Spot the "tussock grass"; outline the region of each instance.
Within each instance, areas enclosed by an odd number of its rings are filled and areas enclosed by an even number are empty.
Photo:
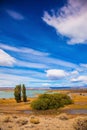
[[[39,118],[33,116],[33,117],[30,118],[30,123],[37,124],[39,124],[40,123]]]
[[[87,130],[87,117],[79,117],[75,119],[73,125],[73,126],[75,129],[76,130]]]

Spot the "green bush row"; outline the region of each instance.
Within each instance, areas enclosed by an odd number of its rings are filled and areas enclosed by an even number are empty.
[[[58,108],[63,107],[65,105],[72,104],[73,102],[69,96],[65,94],[60,94],[57,93],[53,94],[43,94],[41,95],[35,100],[31,103],[31,107],[36,110],[44,110]]]

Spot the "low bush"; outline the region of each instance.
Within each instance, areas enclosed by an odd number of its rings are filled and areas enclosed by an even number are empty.
[[[87,130],[87,117],[80,117],[76,118],[73,124],[73,126],[75,129],[76,130]]]
[[[20,125],[20,126],[25,125],[28,123],[28,120],[24,119],[20,119],[22,118],[18,119],[16,123]]]
[[[12,121],[10,117],[8,116],[6,116],[2,118],[2,121],[6,123],[11,122]]]
[[[39,110],[44,110],[58,108],[63,107],[65,105],[71,104],[72,102],[72,101],[69,96],[65,94],[60,94],[56,93],[54,94],[43,94],[38,97],[39,98],[35,100],[31,103],[31,107],[34,109]]]
[[[67,114],[65,113],[60,114],[58,117],[60,120],[68,120],[69,118]]]

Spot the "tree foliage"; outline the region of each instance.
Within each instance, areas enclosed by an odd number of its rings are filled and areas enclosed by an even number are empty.
[[[22,89],[22,93],[23,101],[26,102],[27,100],[26,92],[26,88],[24,84],[23,83]]]
[[[15,90],[14,88],[14,93],[15,99],[17,103],[21,102],[21,85],[16,85]]]
[[[31,107],[34,109],[39,110],[44,110],[57,108],[64,107],[62,106],[67,105],[73,103],[69,96],[65,94],[61,94],[55,93],[57,94],[43,94],[38,97],[39,98],[35,100],[31,103]]]
[[[14,96],[17,103],[21,102],[22,97],[23,97],[23,101],[26,102],[27,100],[26,92],[26,88],[24,84],[22,85],[16,85],[16,86],[14,90]]]

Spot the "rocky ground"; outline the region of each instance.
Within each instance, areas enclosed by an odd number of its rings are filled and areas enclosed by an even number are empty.
[[[0,114],[0,130],[75,130],[74,125],[73,125],[75,121],[76,120],[74,119],[78,117],[73,118],[72,119],[69,115],[63,114],[56,116],[51,117],[49,116],[38,116],[30,115],[32,116],[26,115],[28,116],[22,115],[15,115],[7,114],[9,115],[4,114]]]

